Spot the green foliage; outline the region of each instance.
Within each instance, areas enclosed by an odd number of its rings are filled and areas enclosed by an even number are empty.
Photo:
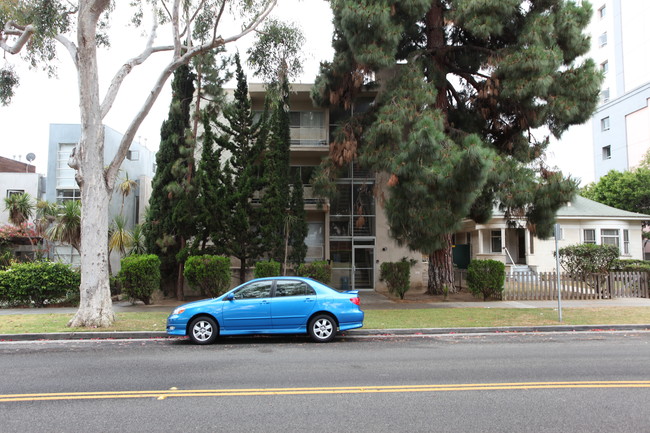
[[[9,221],[16,226],[20,226],[30,220],[34,212],[35,207],[30,195],[26,193],[20,194],[12,194],[4,198],[5,208],[9,215]]]
[[[558,138],[569,126],[587,121],[596,108],[602,77],[592,59],[582,60],[590,45],[586,30],[592,10],[588,3],[559,0],[522,2],[518,0],[442,1],[414,0],[391,2],[380,0],[338,0],[330,3],[334,14],[333,62],[323,63],[311,96],[318,104],[353,111],[353,119],[341,126],[317,183],[321,191],[328,191],[323,178],[335,179],[337,169],[358,159],[370,169],[388,172],[386,210],[391,232],[400,243],[425,253],[442,255],[450,247],[446,239],[467,216],[481,223],[490,218],[495,205],[501,206],[509,222],[525,216],[538,237],[551,235],[556,211],[576,192],[576,181],[546,168],[543,158],[549,139],[538,132],[544,128]],[[382,83],[386,89],[369,109],[364,111],[363,90]],[[450,281],[431,277],[429,291],[438,292]],[[429,264],[447,263],[451,261],[431,260]],[[373,75],[383,82],[367,82]],[[449,268],[438,275],[451,275]]]
[[[380,278],[386,282],[388,289],[391,294],[396,295],[403,299],[405,294],[410,288],[410,275],[411,263],[410,263],[404,259],[399,262],[385,262],[380,265]]]
[[[33,305],[37,307],[42,307],[49,303],[62,300],[70,293],[79,291],[80,275],[68,265],[45,261],[41,262],[19,263],[12,264],[6,271],[0,271],[0,302],[10,305]]]
[[[297,276],[308,277],[318,281],[324,284],[329,284],[331,280],[331,274],[332,270],[331,266],[328,262],[323,260],[324,261],[317,261],[309,263],[303,263],[299,265],[295,272]]]
[[[254,276],[256,278],[273,277],[277,276],[281,276],[281,263],[271,260],[269,261],[264,261],[255,263]]]
[[[230,153],[230,157],[225,161],[218,177],[212,177],[213,182],[219,179],[222,192],[213,204],[218,212],[224,215],[218,226],[212,228],[210,234],[214,244],[219,247],[223,247],[223,252],[240,260],[240,281],[245,281],[247,267],[250,261],[261,257],[264,251],[261,231],[262,207],[253,205],[253,199],[259,196],[260,192],[264,187],[264,149],[267,135],[267,116],[265,111],[259,121],[255,121],[248,90],[248,84],[238,56],[235,56],[236,67],[237,87],[234,93],[234,101],[224,107],[223,117],[225,121],[217,123],[222,132],[216,143],[218,147]]]
[[[636,213],[650,214],[650,167],[642,166],[630,171],[621,172],[613,170],[606,175],[601,177],[598,182],[587,185],[580,193],[582,196],[606,205]]]
[[[53,223],[46,231],[46,237],[52,241],[68,244],[75,248],[80,253],[81,235],[81,202],[74,200],[68,200],[58,207],[57,215]]]
[[[19,84],[19,79],[12,67],[4,67],[0,68],[0,103],[5,106],[9,105],[14,94],[15,89]]]
[[[268,83],[273,84],[273,89],[277,92],[277,84],[285,80],[290,81],[298,76],[302,71],[302,50],[305,40],[299,27],[293,24],[285,23],[275,19],[269,19],[265,23],[263,28],[256,35],[256,39],[252,48],[247,51],[249,64],[253,67],[254,74]]]
[[[160,287],[160,280],[161,276],[160,269],[161,262],[157,255],[149,254],[151,255],[133,255],[125,257],[121,260],[121,268],[117,276],[120,281],[122,292],[128,296],[133,300],[141,300],[145,305],[149,305],[151,297],[154,291]]]
[[[649,261],[634,259],[617,259],[613,261],[613,262],[610,270],[618,272],[650,272],[650,263]]]
[[[184,272],[185,277],[192,288],[199,289],[202,296],[217,297],[229,289],[231,283],[232,275],[230,267],[230,258],[222,256],[203,255],[201,256],[190,256],[185,263]]]
[[[194,75],[185,64],[176,70],[172,83],[173,98],[170,105],[168,117],[161,126],[161,142],[156,157],[157,168],[152,183],[152,192],[149,203],[149,208],[143,228],[147,251],[160,257],[163,267],[163,274],[166,281],[165,287],[176,283],[178,276],[178,263],[175,257],[182,247],[182,237],[191,235],[194,225],[190,222],[192,211],[197,208],[192,205],[191,187],[186,181],[192,176],[193,144],[188,146],[186,133],[190,125],[190,108],[195,89],[193,83]]]
[[[502,262],[494,260],[472,260],[468,266],[467,277],[468,288],[475,296],[482,295],[485,301],[491,296],[495,296],[500,295],[504,288],[505,278],[505,266]]]
[[[613,245],[579,244],[574,245],[562,248],[559,251],[560,264],[566,273],[575,278],[579,278],[584,279],[588,274],[597,273],[606,273],[611,269],[614,262],[619,256],[620,252],[618,247]]]

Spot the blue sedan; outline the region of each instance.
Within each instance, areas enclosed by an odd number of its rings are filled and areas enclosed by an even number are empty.
[[[177,336],[189,336],[190,340],[198,344],[209,344],[214,342],[218,336],[264,334],[307,334],[316,342],[328,342],[334,339],[336,332],[363,327],[364,314],[360,307],[358,291],[339,292],[315,280],[301,277],[274,277],[251,280],[233,289],[220,297],[189,303],[176,308],[167,319],[167,334]]]

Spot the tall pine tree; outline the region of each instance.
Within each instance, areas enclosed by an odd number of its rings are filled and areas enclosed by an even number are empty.
[[[589,39],[583,34],[592,13],[588,3],[568,0],[412,0],[397,2],[385,0],[331,0],[335,29],[334,41],[335,54],[333,62],[323,65],[312,96],[320,105],[340,105],[348,109],[373,75],[382,76],[387,89],[381,92],[371,113],[351,120],[332,149],[329,165],[322,173],[334,173],[336,166],[349,163],[356,156],[370,168],[388,173],[386,210],[391,232],[398,242],[429,255],[429,294],[441,294],[445,286],[453,287],[451,236],[466,216],[483,223],[489,218],[495,205],[501,206],[508,218],[525,217],[531,230],[541,238],[550,236],[556,210],[575,194],[576,182],[544,166],[542,159],[548,142],[543,127],[558,138],[570,125],[586,122],[596,106],[601,78],[592,60],[579,61],[589,48]]]

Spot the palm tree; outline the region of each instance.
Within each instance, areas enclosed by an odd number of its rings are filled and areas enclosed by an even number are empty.
[[[30,195],[26,193],[20,194],[12,194],[4,199],[5,203],[5,210],[9,212],[9,221],[16,226],[20,227],[32,217],[34,211],[34,207]]]
[[[108,245],[109,249],[109,254],[114,250],[118,251],[123,258],[127,253],[127,249],[133,245],[133,235],[126,227],[126,218],[121,215],[116,215],[114,219],[109,231],[109,241]]]
[[[132,238],[132,245],[129,251],[128,255],[139,254],[147,254],[145,243],[144,233],[140,224],[136,224],[131,232]]]
[[[47,230],[46,236],[52,241],[69,244],[80,253],[81,229],[80,231],[81,211],[81,205],[80,201],[70,200],[65,202],[58,208],[58,214],[53,224]]]
[[[56,219],[58,208],[57,204],[43,200],[38,200],[36,206],[36,216],[35,223],[36,229],[38,234],[41,235],[45,234],[48,228]]]
[[[125,176],[121,183],[118,184],[117,187],[120,192],[122,196],[120,215],[122,214],[126,197],[128,197],[133,190],[138,186],[137,182],[129,178],[128,172],[125,172]]]

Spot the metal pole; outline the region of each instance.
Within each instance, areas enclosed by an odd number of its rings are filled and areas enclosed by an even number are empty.
[[[562,322],[562,312],[561,289],[560,264],[558,241],[560,237],[560,224],[555,223],[555,241],[556,263],[557,289],[558,291],[558,316],[559,322]]]

